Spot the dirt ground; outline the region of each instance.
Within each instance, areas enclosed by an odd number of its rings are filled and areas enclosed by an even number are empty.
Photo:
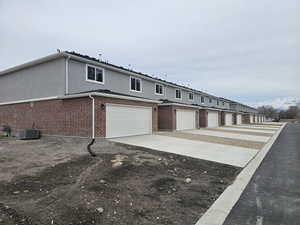
[[[95,224],[112,225],[193,225],[235,178],[241,169],[230,166],[161,152],[104,141],[97,141],[93,148],[97,152],[97,157],[93,158],[88,155],[85,150],[88,139],[62,138],[52,138],[48,137],[37,141],[20,141],[0,139],[0,224],[9,225],[91,225]]]
[[[246,140],[242,140],[230,138],[212,136],[201,134],[196,134],[180,132],[160,132],[159,135],[174,137],[181,138],[198,141],[227,145],[255,149],[260,150],[264,147],[265,143],[263,142]]]

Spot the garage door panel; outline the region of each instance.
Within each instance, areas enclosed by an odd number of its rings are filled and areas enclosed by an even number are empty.
[[[107,138],[127,136],[138,135],[148,134],[152,133],[152,107],[142,107],[114,105],[107,105],[106,112],[106,136]]]
[[[225,125],[232,125],[233,123],[233,114],[231,113],[226,113],[225,116]]]
[[[210,111],[208,111],[207,123],[207,127],[211,128],[216,127],[220,126],[219,125],[218,118],[219,120],[218,116],[218,112]]]
[[[242,115],[237,115],[237,124],[242,124]]]
[[[195,129],[196,121],[196,112],[191,110],[176,110],[176,130],[182,130]]]

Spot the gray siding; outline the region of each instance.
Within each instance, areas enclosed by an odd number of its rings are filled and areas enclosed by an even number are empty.
[[[0,76],[0,103],[3,103],[13,101],[32,99],[37,98],[41,98],[64,95],[65,85],[65,58],[61,58],[55,60],[37,65],[18,71],[6,74]]]
[[[212,106],[217,107],[217,100],[215,97],[212,102],[213,103],[209,103],[208,97],[205,97],[205,102],[203,105],[201,102],[201,98],[199,94],[194,93],[194,100],[190,101],[188,98],[189,91],[171,86],[163,84],[164,88],[164,95],[159,95],[155,94],[155,84],[159,82],[149,80],[141,78],[142,84],[142,92],[135,92],[130,90],[130,75],[103,68],[105,72],[105,80],[104,84],[97,83],[86,81],[86,65],[85,63],[73,60],[70,60],[69,65],[69,93],[71,94],[88,91],[100,89],[107,89],[112,91],[130,95],[159,100],[160,99],[167,99],[171,101],[179,102],[185,104],[197,104],[207,106]],[[175,99],[175,89],[180,89],[182,94],[182,99]],[[220,103],[219,107],[225,108],[229,108],[228,104],[223,105],[222,107]]]

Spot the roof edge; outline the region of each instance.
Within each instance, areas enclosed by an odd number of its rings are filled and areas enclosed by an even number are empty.
[[[53,54],[47,56],[30,61],[26,63],[21,64],[13,67],[11,67],[2,71],[0,71],[0,76],[3,75],[5,75],[9,73],[24,69],[35,65],[50,61],[51,60],[62,57],[64,57],[66,56],[65,52],[61,52]]]

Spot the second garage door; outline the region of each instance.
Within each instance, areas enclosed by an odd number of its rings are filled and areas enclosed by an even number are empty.
[[[226,113],[225,116],[225,125],[232,125],[233,123],[233,114],[231,113]]]
[[[195,129],[196,125],[196,112],[192,110],[176,110],[176,130],[180,130]]]
[[[242,115],[238,114],[237,117],[237,124],[242,124]]]
[[[254,116],[252,115],[250,115],[250,123],[254,123]]]
[[[118,105],[108,104],[106,108],[106,137],[109,138],[127,136],[137,135],[150,134],[152,133],[152,107],[141,107],[125,105]]]
[[[207,123],[207,127],[211,128],[216,127],[220,126],[219,125],[218,118],[219,120],[218,112],[214,111],[208,111]]]

